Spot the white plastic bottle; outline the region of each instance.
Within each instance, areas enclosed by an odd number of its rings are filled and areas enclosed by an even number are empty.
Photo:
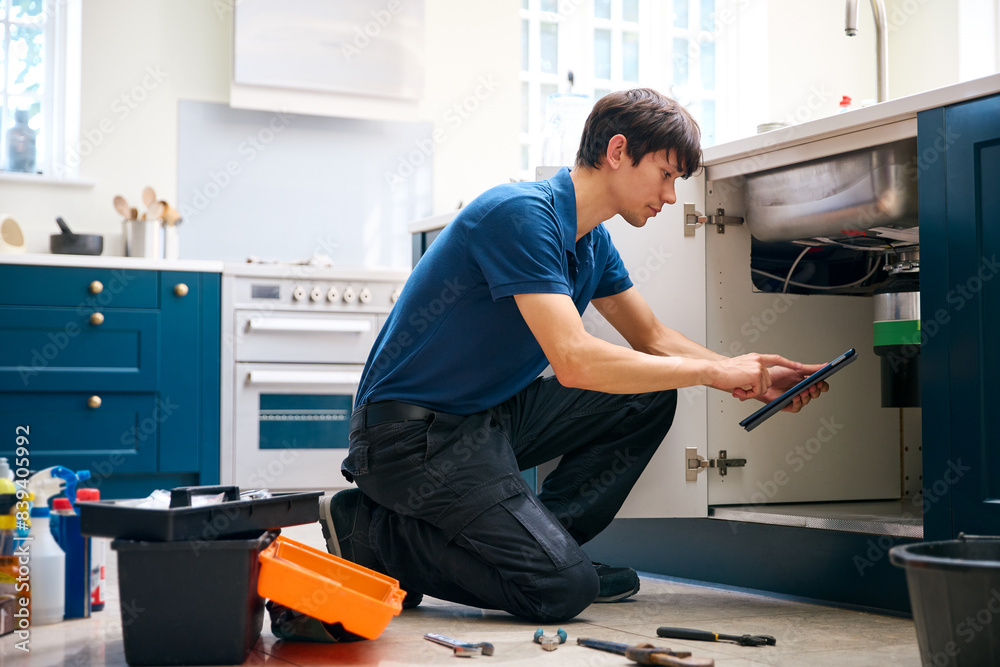
[[[30,625],[35,626],[50,624],[62,621],[65,613],[65,554],[52,535],[49,524],[50,520],[49,516],[50,510],[46,507],[34,507],[31,512],[32,524],[27,543],[29,550],[29,584],[31,600]]]
[[[28,550],[29,584],[31,607],[29,621],[31,626],[38,626],[60,622],[65,618],[65,554],[53,536],[50,527],[49,498],[59,493],[66,481],[53,475],[54,468],[47,468],[29,478],[28,488],[34,497],[34,506],[31,511],[31,530],[24,542]]]

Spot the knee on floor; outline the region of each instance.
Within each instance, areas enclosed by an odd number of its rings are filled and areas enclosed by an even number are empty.
[[[521,613],[516,614],[534,622],[545,623],[556,623],[572,619],[589,606],[597,596],[599,589],[599,580],[595,569],[588,559],[578,564],[564,569],[554,574],[531,591],[523,591],[527,608]]]

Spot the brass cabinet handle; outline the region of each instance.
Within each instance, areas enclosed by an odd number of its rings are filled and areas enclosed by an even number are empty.
[[[102,404],[102,400],[100,396],[94,395],[89,397],[87,403],[90,408],[95,409],[99,408]]]
[[[174,292],[176,296],[181,297],[186,296],[189,292],[188,286],[184,283],[178,283],[174,288]]]
[[[96,326],[100,325],[104,322],[105,318],[103,314],[99,312],[95,312],[90,316],[89,320],[92,325]]]
[[[91,294],[98,294],[102,292],[104,287],[102,283],[97,280],[93,280],[90,284],[88,289]]]

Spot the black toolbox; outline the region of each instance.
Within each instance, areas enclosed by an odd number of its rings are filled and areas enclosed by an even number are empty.
[[[260,552],[276,539],[281,527],[315,522],[319,520],[318,502],[323,492],[277,493],[269,498],[241,499],[238,486],[209,486],[173,488],[169,509],[135,507],[131,501],[98,501],[77,503],[83,535],[115,538],[110,547],[117,553],[119,593],[125,658],[129,665],[216,665],[244,663],[261,633],[264,611],[263,601],[257,593]],[[191,507],[192,496],[225,494],[223,502]]]
[[[135,507],[129,502],[111,500],[82,502],[77,503],[82,532],[85,536],[154,541],[215,540],[219,538],[257,534],[267,529],[316,522],[319,518],[318,505],[322,492],[275,493],[271,498],[241,500],[238,486],[203,486],[199,487],[178,487],[171,490],[170,508],[158,509]],[[191,507],[192,496],[225,493],[225,502]]]
[[[208,542],[198,541],[151,542],[116,539],[110,545],[118,554],[118,573],[125,657],[128,665],[232,665],[244,663],[260,635],[264,611],[263,601],[258,594],[259,555],[280,533],[276,530],[264,532],[254,539],[225,539]]]

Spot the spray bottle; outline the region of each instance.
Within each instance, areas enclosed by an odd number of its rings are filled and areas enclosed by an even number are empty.
[[[65,555],[65,619],[90,617],[91,609],[90,562],[90,539],[83,536],[80,529],[80,517],[74,508],[78,483],[90,478],[90,471],[77,471],[75,474],[68,469],[56,467],[51,474],[64,480],[66,485],[66,498],[54,498],[50,520],[53,534]]]
[[[29,572],[28,581],[31,600],[30,623],[33,627],[62,621],[65,613],[65,555],[51,533],[48,500],[59,493],[65,483],[64,479],[54,473],[57,469],[63,471],[67,469],[57,466],[39,471],[28,480],[28,491],[34,495],[34,506],[31,511],[32,524],[30,533],[23,541],[22,547],[27,553]]]

